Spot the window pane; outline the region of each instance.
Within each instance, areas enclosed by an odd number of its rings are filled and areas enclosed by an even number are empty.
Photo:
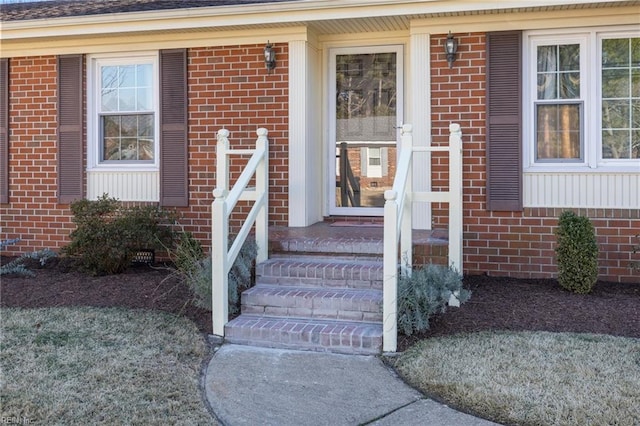
[[[102,88],[114,88],[118,87],[118,67],[114,66],[105,66],[101,68],[102,74]]]
[[[556,54],[557,46],[539,46],[537,49],[537,72],[553,72],[557,71],[556,58]]]
[[[628,129],[630,126],[630,113],[629,102],[625,100],[621,101],[617,100],[605,101],[603,103],[602,113],[603,115],[603,121],[602,125],[603,129],[621,129],[619,128]]]
[[[139,64],[137,65],[115,66],[105,66],[101,67],[102,79],[101,83],[102,85],[100,106],[102,112],[129,111],[152,111],[154,106],[153,87],[153,64]]]
[[[602,158],[607,159],[638,159],[640,148],[640,66],[640,38],[623,38],[621,39],[607,39],[602,41]]]
[[[640,129],[640,99],[634,99],[631,104],[631,117],[632,127],[635,129]]]
[[[138,160],[149,161],[154,159],[154,129],[153,125],[154,121],[153,114],[146,114],[142,115],[130,115],[102,116],[101,124],[102,128],[103,148],[103,160]]]
[[[626,159],[631,158],[631,139],[630,141],[631,133],[627,130],[603,130],[603,158],[608,159]]]
[[[580,97],[580,76],[579,72],[575,72],[571,73],[564,73],[560,74],[560,87],[559,87],[561,99],[576,99]]]
[[[106,138],[120,138],[120,116],[104,116],[103,119],[103,136]]]
[[[101,110],[105,112],[118,111],[118,106],[117,89],[104,89],[101,94]]]
[[[630,79],[630,74],[628,69],[611,69],[602,71],[602,94],[603,98],[622,98],[629,97]]]
[[[633,97],[640,97],[640,68],[632,70],[632,77],[631,75],[632,83],[631,92]]]
[[[142,115],[138,116],[138,136],[142,136],[148,139],[153,137],[153,115]]]
[[[581,149],[581,104],[556,104],[554,105],[537,105],[536,114],[536,126],[537,130],[536,141],[536,151],[538,160],[577,160],[582,158]]]
[[[104,144],[104,149],[103,156],[104,160],[120,160],[120,138],[106,138]]]
[[[142,64],[137,66],[136,71],[136,87],[152,87],[153,83],[152,74],[152,64]]]
[[[118,104],[118,111],[135,111],[135,107],[136,103],[135,104],[136,90],[134,89],[120,89],[118,92],[119,103]]]
[[[120,71],[119,76],[119,87],[123,88],[127,88],[136,87],[136,67],[134,64],[129,66],[123,66],[119,67]]]
[[[537,46],[537,93],[538,99],[576,99],[580,98],[580,44],[572,44],[569,45]]]
[[[556,74],[544,73],[540,73],[538,76],[538,99],[557,99],[557,91]]]
[[[580,53],[578,44],[574,44],[570,45],[559,45],[559,71],[579,71],[580,67]]]
[[[138,131],[137,130],[137,116],[122,116],[121,121],[121,136],[132,136],[137,135]]]
[[[137,90],[137,98],[136,111],[147,111],[152,110],[153,105],[152,88],[141,88]]]
[[[622,67],[627,67],[629,64],[629,39],[607,39],[602,41],[602,64],[603,68]]]
[[[640,38],[634,38],[632,39],[631,40],[631,58],[632,66],[636,67],[640,67]]]

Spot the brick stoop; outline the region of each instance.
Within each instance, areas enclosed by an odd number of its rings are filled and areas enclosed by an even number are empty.
[[[352,354],[379,354],[382,350],[383,231],[381,227],[331,227],[323,222],[307,228],[277,228],[270,230],[270,259],[256,266],[256,285],[241,294],[241,315],[225,325],[225,339],[232,343],[266,347]],[[430,234],[417,239],[414,249],[423,255],[446,246],[446,242]]]
[[[225,328],[226,340],[232,343],[278,348],[354,354],[380,354],[382,348],[382,236],[380,230],[376,236],[358,236],[356,231],[352,236],[322,235],[278,235],[270,242],[272,258],[256,266],[256,285],[242,294],[241,299],[242,306],[241,315],[228,323]]]

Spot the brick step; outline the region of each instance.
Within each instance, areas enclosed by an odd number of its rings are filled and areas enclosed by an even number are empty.
[[[382,322],[382,291],[369,289],[348,289],[342,288],[328,289],[305,288],[259,284],[242,293],[242,313],[246,314],[300,318],[309,318],[332,319],[363,322]]]
[[[228,323],[225,327],[226,340],[231,343],[275,348],[353,354],[363,354],[370,355],[382,353],[382,323],[372,323],[277,317],[262,316],[243,314]]]
[[[383,265],[381,261],[369,259],[346,260],[333,257],[315,256],[292,256],[288,257],[275,257],[256,265],[256,284],[273,284],[295,286],[308,286],[322,288],[332,288],[341,287],[345,288],[382,289],[383,283]]]
[[[383,237],[323,237],[311,238],[307,236],[292,237],[284,237],[270,241],[270,253],[318,253],[327,256],[335,255],[338,256],[355,256],[359,257],[370,256],[382,258],[383,252]]]

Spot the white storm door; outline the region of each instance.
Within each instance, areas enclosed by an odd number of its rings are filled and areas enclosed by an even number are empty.
[[[392,187],[396,169],[399,128],[402,121],[403,91],[403,45],[348,48],[337,48],[330,51],[330,126],[329,155],[330,159],[329,186],[329,214],[334,215],[383,216],[384,191]]]

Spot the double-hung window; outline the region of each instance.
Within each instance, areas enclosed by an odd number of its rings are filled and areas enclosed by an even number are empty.
[[[94,197],[106,193],[123,200],[142,201],[157,201],[159,196],[159,159],[158,54],[153,52],[127,55],[94,55],[88,58],[88,145],[87,149],[88,187],[89,197]]]
[[[583,100],[581,96],[581,71],[580,62],[581,44],[569,42],[554,44],[544,43],[536,46],[536,58],[537,62],[536,77],[536,98],[534,103],[535,113],[535,156],[536,162],[568,161],[581,161],[584,155],[582,146]]]
[[[589,29],[575,32],[560,32],[538,31],[527,34],[525,48],[524,111],[525,171],[562,171],[595,169],[630,170],[640,166],[640,35],[637,30],[615,31]]]
[[[623,159],[640,159],[640,37],[617,37],[605,35],[600,38],[601,50],[601,85],[602,107],[601,111],[602,135],[602,157],[603,161]]]

